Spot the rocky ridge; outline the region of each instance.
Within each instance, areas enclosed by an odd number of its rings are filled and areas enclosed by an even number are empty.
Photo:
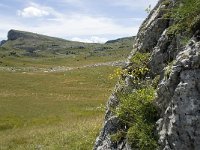
[[[130,68],[131,66],[130,60],[137,51],[142,53],[149,52],[151,55],[150,60],[148,63],[148,67],[150,70],[149,76],[153,79],[159,75],[159,83],[156,89],[156,97],[155,101],[159,111],[159,118],[156,123],[156,133],[158,136],[158,149],[163,150],[167,150],[192,149],[196,150],[200,149],[200,85],[199,81],[200,75],[200,49],[199,28],[196,28],[191,39],[186,43],[181,43],[181,35],[171,36],[167,33],[170,27],[174,24],[174,20],[170,19],[165,19],[163,16],[168,12],[165,10],[169,10],[174,7],[175,0],[169,0],[167,4],[165,0],[160,0],[158,3],[141,26],[135,41],[134,49],[129,57],[126,67],[124,69]],[[107,108],[104,125],[96,141],[94,150],[123,150],[138,149],[131,146],[126,137],[122,138],[118,141],[113,142],[110,136],[122,130],[126,132],[126,128],[116,114],[112,110],[117,108],[119,104],[119,100],[116,94],[120,91],[125,91],[128,93],[134,92],[134,86],[131,81],[132,76],[127,75],[121,80],[125,81],[123,85],[119,82],[116,86],[107,104]]]

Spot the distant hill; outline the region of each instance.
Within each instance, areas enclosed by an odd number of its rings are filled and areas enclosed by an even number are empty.
[[[10,30],[8,33],[8,40],[3,42],[3,43],[2,47],[19,49],[21,50],[25,50],[30,53],[36,52],[39,51],[46,51],[50,53],[53,53],[60,52],[67,49],[69,50],[85,48],[85,46],[89,44],[87,44],[79,42],[75,42],[66,40],[59,38],[51,37],[34,33],[21,31],[15,30]]]
[[[131,52],[132,48],[134,37],[130,37],[122,38],[115,40],[108,41],[104,44],[94,43],[87,43],[72,41],[67,40],[59,38],[53,37],[48,36],[34,33],[16,30],[10,30],[8,33],[8,39],[1,42],[1,48],[7,49],[11,51],[12,53],[13,54],[31,56],[35,56],[39,57],[40,56],[45,57],[53,55],[67,55],[65,56],[74,55],[87,55],[85,56],[92,55],[107,55],[111,53],[111,51],[115,51],[119,50],[123,51],[127,51]]]
[[[123,42],[123,43],[131,41],[134,41],[135,37],[136,36],[131,36],[133,37],[127,37],[121,38],[114,40],[110,40],[106,42],[106,44],[113,43],[118,43],[116,42],[121,43]]]

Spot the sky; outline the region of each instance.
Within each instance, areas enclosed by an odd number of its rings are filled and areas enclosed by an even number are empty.
[[[158,0],[0,0],[0,40],[7,39],[7,32],[11,29],[26,31],[57,37],[70,40],[86,42],[95,42],[102,43],[108,40],[124,37],[136,35],[139,27],[148,14],[145,10],[150,4],[153,9]]]

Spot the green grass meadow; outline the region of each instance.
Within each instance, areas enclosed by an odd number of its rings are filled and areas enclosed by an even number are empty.
[[[100,66],[98,67],[94,67],[82,68],[64,72],[56,73],[34,72],[11,72],[1,71],[0,74],[0,150],[56,150],[87,150],[92,149],[96,136],[97,136],[102,125],[104,114],[104,105],[113,88],[116,81],[108,78],[109,74],[111,74],[116,67],[108,66]]]
[[[19,36],[14,40],[8,39],[4,44],[0,46],[0,150],[89,150],[93,148],[95,140],[98,135],[103,122],[106,102],[113,89],[117,79],[111,80],[109,77],[117,67],[111,66],[110,62],[122,61],[126,59],[132,49],[132,42],[135,37],[130,37],[119,39],[103,44],[74,42],[23,31],[12,30],[12,34]]]

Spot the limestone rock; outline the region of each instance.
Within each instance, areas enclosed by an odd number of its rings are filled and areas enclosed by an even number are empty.
[[[113,118],[118,119],[114,115],[111,110],[115,108],[118,104],[117,93],[119,91],[127,92],[131,92],[134,88],[134,87],[130,81],[131,76],[125,76],[123,80],[123,85],[119,83],[116,87],[107,104],[107,109],[105,117],[105,121],[103,127],[99,136],[96,141],[94,149],[95,150],[120,149],[118,150],[126,149],[130,149],[130,146],[127,144],[126,139],[123,140],[118,143],[112,143],[110,136],[111,135],[117,132],[117,129],[121,129],[124,127],[118,122],[117,124],[113,124],[113,120],[111,125],[110,122]],[[163,13],[160,8],[161,8],[160,2],[159,2],[147,19],[146,19],[141,27],[139,32],[136,38],[136,44],[137,50],[142,51],[149,51],[149,48],[153,49],[154,46],[156,46],[159,39],[161,35],[165,29],[168,25],[168,21],[164,21],[160,18],[163,14]],[[127,66],[123,68],[128,70],[129,66],[129,63],[127,63]],[[137,51],[133,51],[130,55],[129,58],[131,58],[133,54]]]
[[[185,45],[181,43],[181,36],[177,35],[173,37],[169,37],[167,33],[168,28],[173,24],[173,20],[162,18],[165,13],[163,10],[172,8],[174,3],[177,0],[169,0],[172,2],[168,5],[163,5],[164,0],[160,0],[156,6],[141,26],[136,38],[135,50],[130,54],[129,59],[138,51],[141,52],[151,52],[151,57],[148,65],[151,77],[153,78],[159,75],[160,79],[157,89],[157,97],[155,101],[160,110],[159,119],[157,122],[157,133],[159,137],[159,150],[200,150],[200,71],[200,29],[198,28],[199,24],[195,29],[193,38]],[[107,109],[104,126],[95,144],[95,150],[131,150],[131,147],[128,145],[126,137],[117,143],[113,143],[110,136],[118,131],[116,130],[127,130],[119,120],[112,112],[111,110],[116,108],[119,103],[117,96],[117,91],[123,91],[126,93],[130,92],[134,90],[134,84],[130,83],[131,79],[130,75],[123,78],[123,85],[119,83],[109,100],[107,105]],[[123,69],[129,69],[129,64]]]
[[[160,85],[158,91],[158,97],[157,102],[160,107],[162,111],[162,117],[158,123],[159,142],[161,146],[160,149],[170,150],[177,149],[196,149],[194,150],[200,149],[200,134],[199,136],[200,130],[200,112],[199,114],[200,106],[200,85],[199,81],[200,77],[200,68],[199,70],[200,62],[200,42],[195,42],[191,45],[186,47],[185,50],[179,53],[176,58],[176,61],[173,66],[169,79],[163,81]]]
[[[136,43],[134,47],[139,51],[143,52],[150,51],[155,47],[160,37],[163,32],[169,25],[169,20],[165,19],[162,18],[162,17],[165,13],[164,9],[167,9],[172,6],[170,5],[168,6],[162,5],[162,1],[164,0],[160,0],[158,4],[156,6],[151,12],[149,16],[147,18],[143,23],[140,28],[138,33],[136,37]]]

